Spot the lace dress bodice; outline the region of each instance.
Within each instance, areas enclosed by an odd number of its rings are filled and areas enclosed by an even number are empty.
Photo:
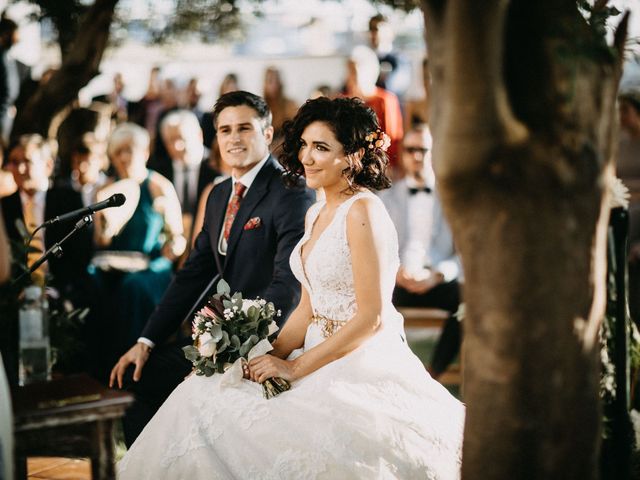
[[[326,203],[320,200],[310,208],[307,214],[305,233],[293,251],[290,260],[292,272],[309,294],[314,314],[343,323],[351,319],[357,310],[350,248],[347,236],[347,215],[354,202],[362,198],[371,198],[380,210],[385,236],[381,239],[377,239],[382,248],[381,257],[381,290],[383,298],[383,311],[395,311],[391,302],[396,273],[399,266],[397,235],[382,203],[377,196],[365,190],[356,194],[338,206],[331,221],[317,239],[303,264],[302,249],[312,236],[314,226],[319,215]],[[394,316],[384,315],[387,319],[392,318],[398,320],[399,314]],[[401,328],[401,319],[396,323],[395,328]]]

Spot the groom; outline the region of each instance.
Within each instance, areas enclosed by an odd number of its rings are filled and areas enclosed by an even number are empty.
[[[271,113],[264,99],[247,92],[237,91],[221,96],[213,109],[213,120],[222,159],[232,168],[232,176],[215,187],[207,200],[204,225],[196,240],[195,246],[183,268],[178,271],[157,308],[148,321],[137,343],[121,357],[111,372],[110,385],[124,386],[135,394],[136,400],[124,419],[125,442],[130,446],[166,398],[191,370],[191,364],[185,359],[181,348],[185,342],[162,345],[175,333],[196,302],[204,303],[203,293],[218,273],[229,283],[232,292],[241,292],[245,298],[260,297],[273,302],[282,312],[283,322],[297,304],[300,296],[300,286],[290,270],[289,259],[292,250],[303,234],[305,213],[313,201],[313,193],[301,186],[291,189],[284,186],[279,168],[268,150],[272,139]],[[135,367],[131,379],[132,363]]]

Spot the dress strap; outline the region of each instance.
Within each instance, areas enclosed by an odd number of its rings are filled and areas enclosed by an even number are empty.
[[[364,190],[366,191],[359,192],[355,194],[350,198],[344,201],[338,208],[335,213],[336,218],[334,218],[334,221],[337,225],[338,221],[342,224],[345,235],[346,233],[346,218],[349,211],[352,205],[358,200],[362,198],[373,198],[377,199],[378,197],[374,194],[368,190]]]

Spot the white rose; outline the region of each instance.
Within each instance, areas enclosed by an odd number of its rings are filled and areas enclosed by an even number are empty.
[[[213,338],[210,333],[206,332],[200,336],[198,350],[201,356],[206,357],[213,357],[216,353],[216,342],[213,341]]]
[[[279,328],[274,320],[269,325],[268,336],[270,336],[279,330]]]
[[[248,313],[248,309],[252,306],[256,307],[258,309],[262,308],[259,302],[260,301],[243,299],[242,310],[242,311],[245,315]]]

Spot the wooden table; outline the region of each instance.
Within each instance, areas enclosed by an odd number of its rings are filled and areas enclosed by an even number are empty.
[[[93,480],[115,479],[113,436],[113,430],[115,423],[124,413],[133,400],[132,394],[120,391],[108,389],[95,380],[86,375],[74,375],[51,381],[16,388],[12,392],[14,419],[16,479],[27,478],[26,460],[28,456],[52,456],[89,457],[91,462]]]

